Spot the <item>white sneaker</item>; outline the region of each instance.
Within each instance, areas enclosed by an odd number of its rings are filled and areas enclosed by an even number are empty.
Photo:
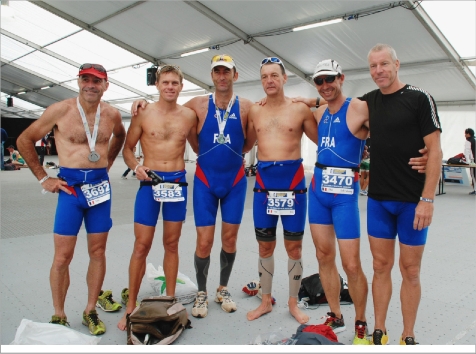
[[[207,316],[208,312],[208,300],[207,293],[203,291],[199,291],[197,295],[195,302],[192,309],[192,316],[199,318],[203,318]]]
[[[220,291],[218,291],[218,288],[216,294],[215,302],[220,303],[221,303],[221,308],[226,312],[233,312],[237,310],[237,308],[236,304],[231,297],[230,293],[228,291],[227,287],[225,287]]]
[[[367,190],[361,190],[360,193],[360,195],[367,196],[368,194]]]
[[[127,177],[122,175],[121,178],[125,180],[127,179]]]

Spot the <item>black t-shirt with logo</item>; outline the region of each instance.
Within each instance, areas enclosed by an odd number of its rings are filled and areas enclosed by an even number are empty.
[[[370,116],[370,129],[372,140],[372,176],[370,180],[368,196],[377,200],[388,200],[410,202],[418,202],[422,192],[425,180],[425,174],[419,173],[408,164],[410,158],[420,156],[419,150],[425,146],[423,138],[437,130],[441,130],[436,104],[432,96],[422,89],[407,84],[402,88],[394,93],[385,95],[378,89],[365,94],[361,99],[367,102]]]

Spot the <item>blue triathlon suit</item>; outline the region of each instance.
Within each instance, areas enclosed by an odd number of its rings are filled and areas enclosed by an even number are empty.
[[[99,204],[90,207],[80,187],[84,184],[96,184],[109,179],[106,168],[88,169],[83,169],[60,167],[58,177],[67,182],[67,188],[73,193],[70,195],[60,189],[59,193],[54,226],[54,233],[63,236],[77,236],[84,218],[85,227],[88,234],[108,232],[112,228],[111,209],[112,194],[110,199]]]
[[[174,202],[158,202],[154,200],[151,181],[141,181],[141,184],[136,196],[134,211],[134,222],[144,225],[155,227],[157,223],[161,206],[163,203],[162,214],[164,221],[180,222],[185,221],[187,200],[187,186],[182,186],[182,192],[184,197],[184,201]],[[153,171],[162,178],[164,182],[181,182],[186,183],[185,170],[168,172]]]
[[[257,169],[253,207],[253,217],[257,241],[276,241],[276,228],[279,217],[280,216],[283,226],[285,239],[293,241],[302,240],[304,232],[307,206],[306,188],[306,184],[302,159],[297,160],[277,161],[259,161],[257,165]],[[288,190],[298,191],[295,195],[295,215],[272,215],[267,214],[267,193],[260,190],[269,190],[273,191]]]
[[[193,202],[195,223],[197,227],[210,226],[215,225],[218,205],[220,201],[222,221],[231,224],[241,224],[247,187],[243,164],[242,151],[244,143],[244,136],[240,114],[240,108],[238,95],[230,111],[224,131],[225,142],[222,144],[218,142],[219,131],[216,110],[212,95],[209,96],[208,112],[202,128],[198,136],[199,148],[196,170],[194,178]],[[222,118],[227,110],[219,110]]]
[[[338,239],[354,239],[360,237],[360,220],[358,206],[359,187],[358,172],[354,172],[353,187],[353,194],[334,194],[321,191],[323,169],[315,166],[314,173],[310,186],[309,199],[309,224],[334,225],[335,232]],[[324,166],[333,167],[339,167],[357,169],[360,163],[366,140],[361,140],[355,137],[348,129],[346,117],[351,98],[347,98],[338,112],[332,114],[326,109],[319,123],[318,130],[318,138],[317,163]]]

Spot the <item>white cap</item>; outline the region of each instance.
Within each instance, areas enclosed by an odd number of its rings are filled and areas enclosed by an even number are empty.
[[[224,66],[230,69],[236,68],[236,65],[232,57],[226,54],[222,54],[224,55],[217,55],[212,58],[211,66],[211,70],[212,69],[217,66]]]
[[[318,63],[315,69],[314,73],[312,77],[313,79],[318,76],[325,75],[335,75],[342,74],[342,70],[340,64],[339,66],[338,62],[332,59],[328,59],[322,61]]]

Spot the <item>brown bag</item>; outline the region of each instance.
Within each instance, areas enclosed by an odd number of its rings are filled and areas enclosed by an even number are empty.
[[[165,296],[155,296],[144,299],[141,303],[131,314],[127,316],[127,344],[142,345],[170,344],[178,338],[185,328],[191,328],[187,313],[185,307],[173,297]]]

